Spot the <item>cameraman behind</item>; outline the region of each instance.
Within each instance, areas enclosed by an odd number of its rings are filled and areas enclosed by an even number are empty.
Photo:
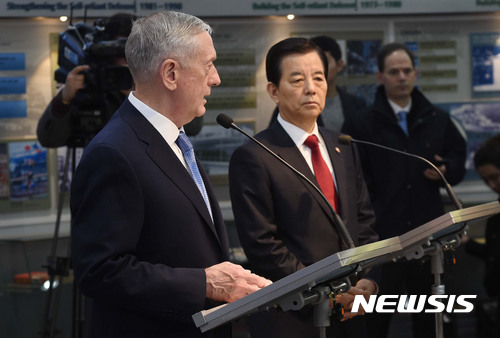
[[[77,95],[81,89],[86,88],[84,72],[89,70],[89,65],[79,65],[72,69],[67,75],[63,89],[54,97],[45,110],[38,123],[37,132],[38,139],[44,147],[77,146],[85,146],[90,140],[104,125],[118,108],[133,88],[133,86],[126,90],[117,90],[104,91],[98,107],[91,109],[100,111],[99,116],[94,116],[92,122],[86,122],[90,126],[81,126],[79,121],[82,108],[85,103],[85,97],[80,98],[80,103],[75,103]],[[106,40],[114,40],[120,38],[128,38],[135,15],[123,13],[112,15],[106,24],[104,32]],[[125,57],[112,57],[111,63],[115,65],[127,66]]]

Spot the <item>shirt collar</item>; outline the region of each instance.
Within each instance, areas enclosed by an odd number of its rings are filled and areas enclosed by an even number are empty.
[[[412,105],[412,101],[410,97],[409,103],[404,107],[402,107],[397,104],[389,99],[388,100],[389,103],[395,115],[397,116],[397,113],[403,111],[409,113]]]
[[[319,142],[322,142],[322,139],[319,133],[318,126],[316,122],[313,130],[311,134],[308,133],[302,129],[284,120],[281,116],[281,114],[278,114],[278,120],[281,125],[293,141],[297,147],[303,146],[305,140],[312,134],[317,135]]]
[[[163,115],[151,108],[143,102],[136,98],[133,91],[129,94],[128,98],[132,105],[145,117],[162,136],[165,140],[170,146],[177,140],[180,131],[183,131],[183,126],[180,130],[173,122]]]

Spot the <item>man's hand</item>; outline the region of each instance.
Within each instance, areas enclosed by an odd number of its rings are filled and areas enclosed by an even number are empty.
[[[432,168],[427,168],[424,172],[424,176],[427,178],[431,180],[441,180],[441,178],[439,174]],[[443,175],[446,173],[446,168],[445,164],[443,164],[439,166],[436,166]],[[443,158],[436,154],[437,155],[434,155],[435,160],[440,161],[444,160],[443,159]]]
[[[206,291],[206,296],[211,299],[230,303],[269,285],[273,282],[269,280],[252,273],[248,270],[243,269],[240,265],[236,265],[229,262],[224,262],[205,269],[207,290]]]
[[[371,280],[367,279],[362,279],[357,282],[356,286],[350,288],[347,293],[337,295],[335,298],[335,301],[342,304],[344,308],[344,318],[340,321],[345,321],[359,315],[364,315],[365,313],[362,307],[359,308],[359,312],[353,314],[351,311],[355,295],[363,295],[368,302],[370,295],[375,294],[378,288],[375,282]]]
[[[61,96],[63,103],[69,104],[75,96],[77,91],[84,88],[85,76],[81,73],[90,68],[88,65],[81,65],[73,68],[68,74],[65,83],[65,85],[62,91]]]

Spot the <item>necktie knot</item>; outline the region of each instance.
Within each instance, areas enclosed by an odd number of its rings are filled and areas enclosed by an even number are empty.
[[[315,149],[319,147],[318,140],[317,136],[315,135],[311,135],[307,137],[307,138],[304,142],[305,145],[311,149]]]
[[[405,111],[399,111],[397,114],[399,122],[399,124],[405,134],[408,135],[407,117],[407,112]]]
[[[180,131],[179,135],[176,141],[177,144],[183,153],[184,154],[190,152],[193,148],[193,147],[186,134],[182,131]]]
[[[321,190],[329,202],[337,213],[339,209],[338,197],[336,191],[335,185],[332,174],[321,154],[321,151],[318,143],[318,139],[316,135],[309,135],[303,144],[311,149],[311,158],[315,176]]]

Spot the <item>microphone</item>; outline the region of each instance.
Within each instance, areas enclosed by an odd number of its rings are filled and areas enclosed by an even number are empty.
[[[243,134],[260,146],[262,148],[273,156],[290,169],[296,174],[303,179],[316,190],[328,205],[333,215],[334,222],[340,234],[340,236],[344,244],[348,248],[354,248],[355,246],[351,237],[345,225],[339,215],[335,211],[327,199],[318,187],[303,174],[292,166],[263,144],[252,136],[240,128],[234,123],[232,118],[224,114],[219,114],[216,119],[217,123],[218,123],[223,127],[227,129],[231,128],[236,130]]]
[[[439,175],[441,179],[445,185],[445,188],[449,197],[454,205],[456,209],[462,209],[462,206],[460,202],[449,184],[439,169],[430,161],[425,158],[411,153],[405,152],[395,149],[371,142],[358,140],[354,139],[349,135],[341,135],[338,139],[339,143],[345,145],[349,145],[352,143],[358,143],[373,146],[394,152],[415,158],[424,161],[432,167]]]

